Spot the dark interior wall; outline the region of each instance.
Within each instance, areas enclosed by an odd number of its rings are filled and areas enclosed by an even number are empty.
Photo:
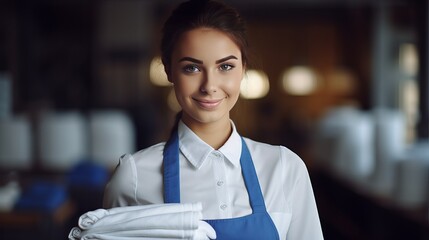
[[[165,99],[170,90],[150,85],[148,78],[148,66],[151,58],[158,53],[159,31],[165,16],[173,6],[163,2],[146,6],[153,8],[142,12],[152,15],[147,17],[153,20],[145,47],[127,46],[105,46],[100,37],[100,30],[103,26],[101,15],[105,1],[2,1],[0,39],[0,70],[11,72],[13,84],[13,108],[15,112],[35,112],[48,108],[60,110],[75,109],[86,111],[96,108],[120,108],[130,112],[139,128],[142,136],[139,148],[164,138],[175,114],[168,109]],[[371,44],[374,8],[365,1],[363,5],[322,5],[267,5],[254,7],[237,4],[248,22],[250,45],[255,67],[265,70],[270,80],[271,88],[268,96],[259,100],[240,100],[232,114],[243,134],[273,143],[296,145],[297,150],[303,144],[312,124],[330,107],[351,102],[365,109],[371,108],[371,63],[372,59]],[[280,88],[280,76],[285,69],[297,64],[304,64],[314,68],[321,75],[321,85],[316,92],[308,96],[293,96],[286,93]],[[338,93],[329,88],[331,74],[339,67],[346,67],[355,77],[355,88],[352,92]],[[407,27],[414,25],[414,8],[400,6],[395,8],[392,20],[396,26]],[[130,37],[139,36],[131,32],[136,30],[129,25]]]

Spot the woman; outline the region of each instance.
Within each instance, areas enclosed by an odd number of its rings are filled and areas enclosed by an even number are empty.
[[[241,137],[230,119],[230,112],[239,97],[240,83],[248,63],[245,27],[242,19],[235,10],[221,3],[214,1],[191,0],[180,5],[174,10],[164,26],[161,46],[163,63],[169,80],[174,86],[176,96],[182,111],[167,143],[160,143],[131,155],[126,155],[122,157],[113,177],[106,188],[104,203],[104,208],[165,203],[188,203],[201,202],[203,217],[216,231],[217,239],[260,239],[317,240],[323,238],[311,184],[305,165],[299,157],[285,147],[269,145]]]

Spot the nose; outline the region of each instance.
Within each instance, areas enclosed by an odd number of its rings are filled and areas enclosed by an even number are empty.
[[[216,79],[213,73],[207,72],[205,72],[202,83],[200,89],[201,92],[207,94],[211,94],[216,92],[218,87],[217,84]]]

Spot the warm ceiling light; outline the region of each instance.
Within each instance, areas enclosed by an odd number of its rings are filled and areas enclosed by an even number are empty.
[[[295,66],[285,71],[282,75],[282,84],[285,91],[290,94],[295,95],[306,95],[310,94],[315,91],[317,87],[317,83],[318,79],[316,73],[310,68],[302,66]]]
[[[417,75],[419,63],[417,50],[415,45],[413,44],[405,43],[407,44],[403,44],[400,46],[399,55],[399,64],[401,69],[407,74],[411,76],[413,76]]]
[[[246,99],[256,99],[261,98],[267,95],[269,90],[269,81],[267,76],[263,71],[259,70],[247,70],[241,83],[240,88],[240,92],[242,97]]]
[[[163,65],[160,57],[154,57],[151,62],[150,65],[149,73],[150,77],[150,80],[154,85],[159,86],[171,86],[171,84],[168,80],[167,76],[164,69],[164,65]]]

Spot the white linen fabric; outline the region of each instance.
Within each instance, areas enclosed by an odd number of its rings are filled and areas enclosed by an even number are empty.
[[[173,222],[171,227],[177,227],[185,229],[192,229],[196,228],[196,221],[192,221],[194,216],[198,219],[202,218],[201,212],[202,208],[201,203],[197,203],[193,204],[154,204],[142,206],[137,206],[119,207],[108,209],[99,209],[85,213],[78,220],[78,224],[81,229],[88,229],[92,227],[105,226],[110,224],[126,222],[138,218],[145,217],[146,220],[153,216],[166,217],[190,217],[189,221],[182,221],[185,226],[177,226],[178,221],[170,221],[166,218],[166,222],[161,222],[162,226],[168,226],[169,222]],[[175,214],[173,213],[189,213],[183,215]],[[156,220],[153,224],[158,224]]]
[[[110,209],[99,209],[85,213],[78,219],[79,227],[75,227],[69,232],[69,240],[110,239],[191,239],[195,240],[216,239],[216,234],[213,228],[207,223],[201,220],[202,216],[201,211],[202,207],[200,202],[192,204],[157,204],[138,206],[119,207]]]
[[[233,131],[226,143],[217,151],[203,141],[180,120],[178,128],[180,155],[180,181],[181,203],[201,202],[203,219],[221,219],[239,217],[251,214],[251,209],[248,195],[241,172],[240,160],[241,150],[241,138],[231,120]],[[295,153],[283,146],[275,146],[258,142],[245,138],[246,143],[250,151],[268,212],[276,226],[281,239],[296,240],[316,240],[323,239],[321,227],[311,184],[307,169],[304,163]],[[163,177],[162,170],[164,141],[133,154],[129,154],[122,156],[112,178],[106,187],[103,206],[109,208],[115,207],[163,203]]]

